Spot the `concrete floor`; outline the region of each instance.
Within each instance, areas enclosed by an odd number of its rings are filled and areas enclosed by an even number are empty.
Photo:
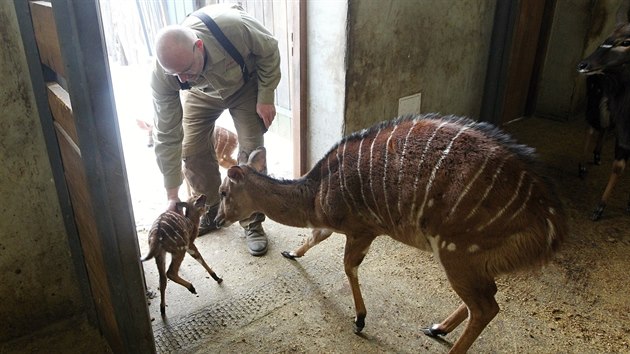
[[[235,225],[198,239],[197,245],[208,263],[225,281],[218,286],[191,257],[185,259],[180,274],[196,286],[197,296],[170,280],[166,291],[167,317],[164,321],[159,314],[158,277],[154,261],[144,263],[148,289],[158,296],[148,301],[158,352],[187,353],[299,352],[368,353],[444,353],[461,334],[462,328],[457,329],[442,341],[433,340],[421,334],[419,329],[448,315],[459,303],[439,266],[433,260],[431,255],[382,237],[376,240],[361,267],[360,278],[368,312],[364,333],[359,336],[352,333],[354,306],[342,264],[344,236],[336,234],[297,261],[288,261],[279,252],[297,247],[306,237],[308,230],[289,228],[268,220],[265,225],[270,241],[268,255],[254,258],[247,253],[241,228]],[[565,201],[573,232],[557,259],[539,272],[501,277],[497,299],[502,310],[476,341],[470,352],[496,353],[511,352],[546,353],[630,353],[630,256],[630,217],[625,211],[630,183],[628,175],[621,181],[602,221],[594,223],[588,219],[610,171],[611,141],[607,146],[602,167],[590,166],[586,181],[577,178],[577,160],[582,147],[583,122],[563,123],[540,119],[531,119],[508,125],[505,129],[511,132],[522,142],[537,148],[549,174],[559,184],[559,193]],[[63,337],[69,340],[54,342],[47,335],[0,347],[0,353],[42,352],[84,352],[81,345],[68,343],[94,343],[94,331],[81,324],[57,330],[56,338]],[[146,253],[146,227],[141,224],[152,216],[137,210],[140,219],[138,235],[142,253]],[[134,208],[142,208],[143,203],[134,199]]]

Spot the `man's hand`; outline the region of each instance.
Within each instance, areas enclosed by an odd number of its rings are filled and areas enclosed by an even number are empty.
[[[273,104],[265,104],[259,103],[256,105],[256,109],[257,113],[264,123],[267,130],[270,127],[275,117],[276,113],[275,105]]]
[[[167,210],[174,211],[178,212],[177,207],[177,203],[181,201],[178,195],[179,191],[179,187],[174,187],[176,188],[166,189],[167,198],[168,202],[167,206]]]

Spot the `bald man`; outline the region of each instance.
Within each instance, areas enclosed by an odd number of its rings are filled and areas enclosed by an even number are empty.
[[[158,33],[155,44],[156,62],[151,78],[151,85],[155,112],[154,123],[155,154],[163,177],[169,208],[174,208],[175,203],[179,201],[179,189],[182,183],[182,170],[194,193],[207,195],[206,211],[200,222],[200,236],[217,229],[214,219],[218,209],[221,178],[212,138],[215,121],[227,108],[232,116],[239,140],[239,162],[245,162],[251,150],[264,145],[264,134],[275,118],[274,92],[280,80],[280,57],[277,41],[266,28],[237,5],[210,5],[200,10],[212,18],[243,58],[249,74],[247,78],[239,65],[198,17],[192,15],[186,18],[181,25],[168,26]],[[258,213],[239,223],[244,229],[249,252],[255,256],[265,255],[267,249],[267,238],[262,226],[265,216]]]

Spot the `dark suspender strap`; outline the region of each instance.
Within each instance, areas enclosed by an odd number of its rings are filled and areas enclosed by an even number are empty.
[[[247,83],[249,79],[249,72],[245,64],[243,57],[221,30],[218,26],[215,21],[210,18],[207,14],[201,11],[198,11],[191,14],[200,19],[207,27],[224,48],[240,66],[243,76],[244,83]]]
[[[181,90],[189,90],[191,87],[188,81],[181,83],[183,82],[179,81],[179,78],[176,78],[179,84]]]

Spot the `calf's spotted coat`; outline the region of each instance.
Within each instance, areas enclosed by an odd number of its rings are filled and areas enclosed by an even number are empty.
[[[205,268],[214,280],[218,283],[223,282],[208,265],[195,245],[194,242],[198,234],[199,222],[201,215],[205,209],[206,195],[190,196],[187,202],[178,202],[176,211],[168,210],[161,214],[154,222],[149,232],[149,253],[140,260],[144,262],[154,257],[158,268],[161,298],[160,307],[161,315],[165,316],[165,291],[167,284],[167,278],[187,288],[191,293],[196,294],[196,290],[192,284],[179,276],[178,272],[186,253],[188,253]],[[172,259],[167,272],[165,268],[166,252],[171,253]]]

